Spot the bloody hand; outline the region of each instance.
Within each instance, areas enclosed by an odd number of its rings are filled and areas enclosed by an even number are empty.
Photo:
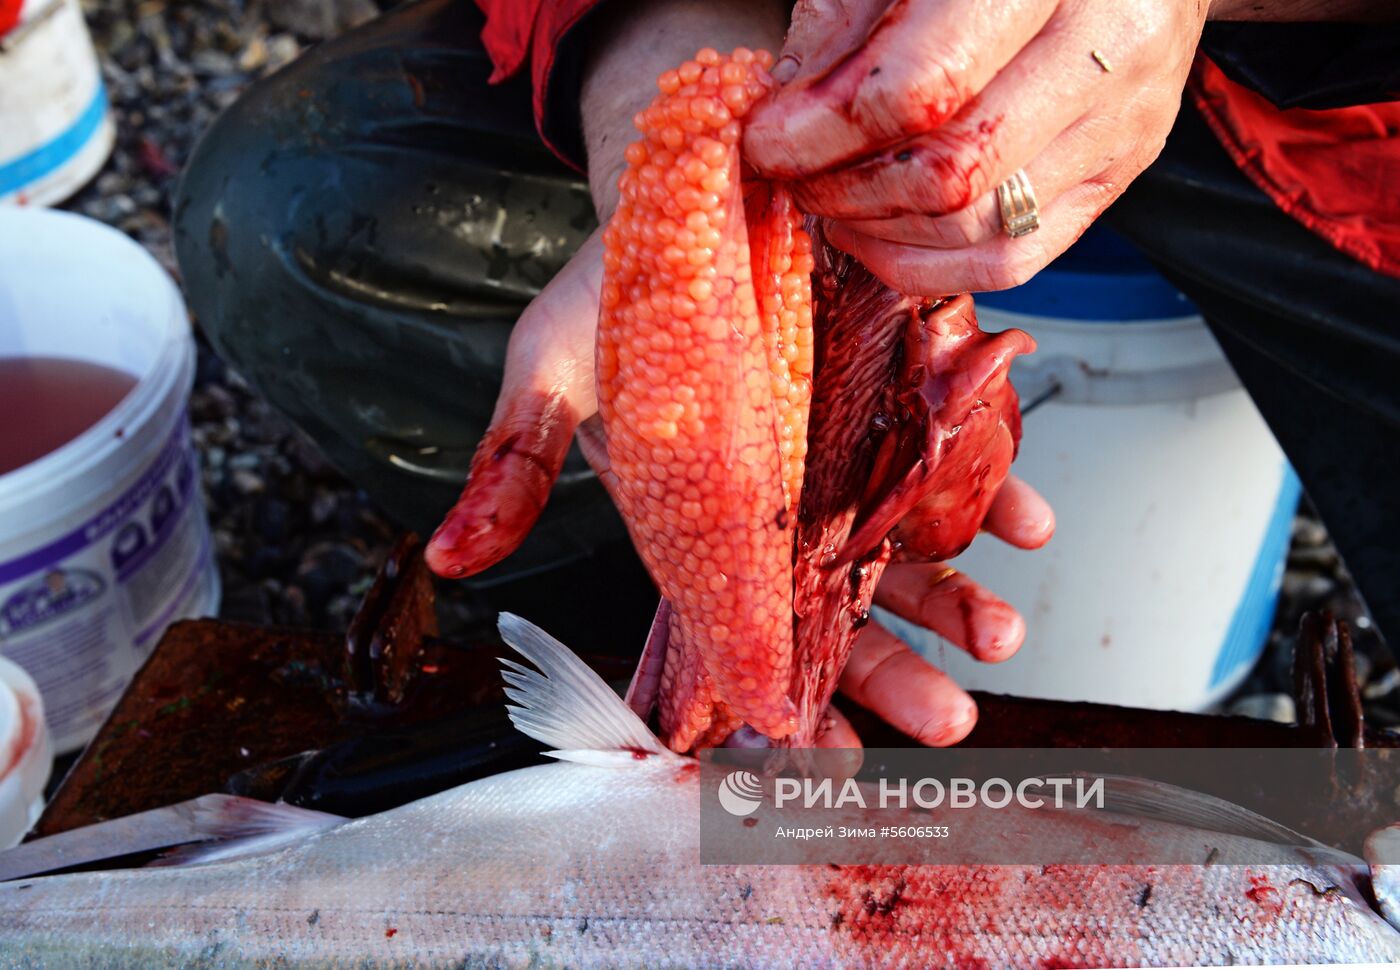
[[[1208,7],[1202,0],[800,0],[775,76],[789,83],[753,114],[745,135],[745,158],[769,177],[796,180],[796,197],[806,211],[838,220],[827,236],[900,292],[934,294],[1002,289],[1022,283],[1067,248],[1158,154],[1172,125]],[[1040,230],[1014,240],[1003,232],[994,189],[1024,168],[1040,204]]]
[[[561,467],[574,430],[597,411],[592,357],[597,325],[601,259],[595,237],[582,249],[527,309],[511,335],[504,382],[493,423],[473,463],[472,477],[453,511],[428,545],[428,562],[441,576],[460,577],[484,570],[509,555],[530,531]],[[879,625],[871,623],[862,631],[840,685],[844,695],[925,744],[945,746],[963,738],[975,725],[976,705],[961,688]],[[978,659],[993,662],[1005,660],[1019,648],[1026,628],[1015,609],[969,578],[942,563],[904,561],[891,565],[878,589],[875,601],[899,616],[929,628]],[[1011,475],[993,501],[983,525],[985,530],[1018,547],[1034,549],[1050,539],[1055,517],[1046,502],[1026,484]],[[844,719],[834,714],[831,726],[818,742],[825,747],[855,747],[861,743]],[[605,455],[595,422],[585,422],[584,452],[604,475]]]

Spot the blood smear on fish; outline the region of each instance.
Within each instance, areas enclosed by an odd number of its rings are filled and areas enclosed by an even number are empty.
[[[0,474],[10,472],[44,457],[77,437],[108,414],[137,383],[136,377],[116,369],[82,360],[45,357],[0,357],[0,414],[6,415],[5,428],[0,434]]]

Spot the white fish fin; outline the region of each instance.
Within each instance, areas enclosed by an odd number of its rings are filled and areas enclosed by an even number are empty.
[[[344,824],[348,820],[344,817],[279,803],[271,803],[235,796],[201,798],[189,811],[192,828],[209,840],[177,848],[151,863],[153,867],[190,865],[241,858],[270,852],[302,840],[315,833]]]
[[[1381,915],[1396,929],[1400,929],[1400,824],[1392,824],[1369,835],[1365,842],[1363,852],[1370,869],[1372,889]]]
[[[512,614],[501,613],[498,626],[503,639],[538,670],[502,657],[503,677],[507,684],[508,712],[517,729],[554,749],[552,757],[591,764],[625,765],[654,756],[678,759],[610,687],[563,644],[526,620]]]
[[[1087,779],[1101,779],[1105,782],[1103,810],[1121,814],[1138,816],[1194,828],[1282,845],[1294,846],[1319,854],[1319,860],[1347,864],[1358,864],[1360,859],[1328,846],[1256,812],[1218,797],[1158,780],[1119,775],[1084,773]]]

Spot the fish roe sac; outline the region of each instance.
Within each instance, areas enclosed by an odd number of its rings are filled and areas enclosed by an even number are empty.
[[[796,728],[795,709],[786,694],[792,660],[792,540],[802,476],[813,369],[811,246],[796,209],[783,186],[741,179],[742,118],[771,88],[771,54],[739,48],[726,57],[708,48],[658,79],[659,96],[634,119],[642,138],[628,147],[617,210],[605,232],[604,277],[596,361],[600,412],[606,428],[615,496],[641,556],[673,609],[672,638],[697,655],[713,689],[694,691],[695,709],[672,712],[691,739],[712,726],[714,712],[736,716],[771,738],[785,737]],[[672,724],[672,744],[685,746]]]

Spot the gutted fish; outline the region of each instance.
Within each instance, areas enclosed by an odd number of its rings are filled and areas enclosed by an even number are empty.
[[[967,867],[706,866],[699,861],[700,764],[670,751],[604,683],[560,644],[518,618],[502,617],[502,633],[534,667],[511,663],[513,718],[523,731],[555,749],[560,763],[493,776],[379,815],[326,826],[257,854],[180,867],[67,875],[0,884],[0,968],[319,967],[1020,967],[1381,962],[1400,961],[1400,934],[1367,904],[1362,865]],[[1029,813],[1045,839],[1079,838],[1084,821],[1050,811]],[[1005,816],[992,813],[968,831],[999,832]]]

